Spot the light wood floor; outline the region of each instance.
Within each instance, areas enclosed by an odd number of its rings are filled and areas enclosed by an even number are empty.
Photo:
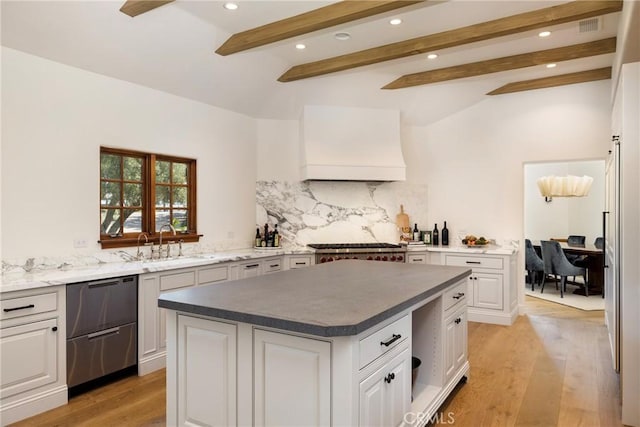
[[[602,312],[587,312],[533,298],[526,297],[526,315],[520,316],[514,325],[509,327],[469,322],[469,356],[471,374],[467,383],[458,387],[455,393],[441,408],[442,420],[453,420],[455,426],[542,426],[568,426],[605,427],[622,426],[618,379],[611,367],[611,360]],[[69,404],[21,422],[14,426],[165,426],[165,370],[143,377],[130,377],[71,399]]]

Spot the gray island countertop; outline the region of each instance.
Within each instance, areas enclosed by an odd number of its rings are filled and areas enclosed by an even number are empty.
[[[471,273],[471,269],[458,267],[366,261],[347,260],[317,265],[312,267],[279,272],[252,278],[181,290],[161,295],[158,301],[159,307],[195,314],[327,337],[356,335],[371,327],[454,284]]]

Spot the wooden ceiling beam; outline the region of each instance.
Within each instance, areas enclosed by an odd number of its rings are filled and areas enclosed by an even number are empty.
[[[136,16],[166,4],[175,1],[173,0],[127,0],[120,9],[120,11],[132,17]]]
[[[367,1],[357,0],[346,0],[304,13],[235,34],[228,38],[215,52],[224,56],[298,36],[319,30],[397,9],[420,3],[425,0],[371,0]]]
[[[566,74],[511,83],[507,84],[486,94],[488,95],[497,95],[553,87],[602,80],[611,79],[612,67],[603,68]]]
[[[288,82],[327,74],[414,55],[438,51],[444,49],[554,25],[570,22],[620,11],[622,7],[622,1],[577,1],[511,16],[452,30],[407,40],[295,66],[286,71],[278,80],[282,82]]]
[[[500,58],[416,73],[405,75],[386,85],[381,89],[398,89],[476,76],[546,64],[616,52],[616,37],[606,39],[574,45]]]

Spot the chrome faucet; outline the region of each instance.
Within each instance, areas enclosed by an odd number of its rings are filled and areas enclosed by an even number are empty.
[[[140,241],[141,237],[145,237],[145,246],[148,242],[148,237],[146,232],[143,232],[138,235],[137,242],[137,251],[136,256],[137,260],[142,260],[144,259],[144,255],[142,251],[140,249]]]
[[[165,228],[165,227],[169,227],[169,229],[172,233],[174,237],[176,234],[176,230],[171,224],[167,223],[163,225],[162,225],[159,231],[160,234],[159,239],[159,257],[162,258],[163,249],[162,248],[163,232]],[[169,252],[169,243],[167,243],[166,258],[168,258],[170,253]]]

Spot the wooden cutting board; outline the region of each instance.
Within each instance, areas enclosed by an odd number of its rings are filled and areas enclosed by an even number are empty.
[[[399,229],[403,231],[405,231],[406,228],[410,228],[410,224],[409,217],[404,211],[403,205],[400,205],[400,213],[397,214],[396,219],[396,224]]]

